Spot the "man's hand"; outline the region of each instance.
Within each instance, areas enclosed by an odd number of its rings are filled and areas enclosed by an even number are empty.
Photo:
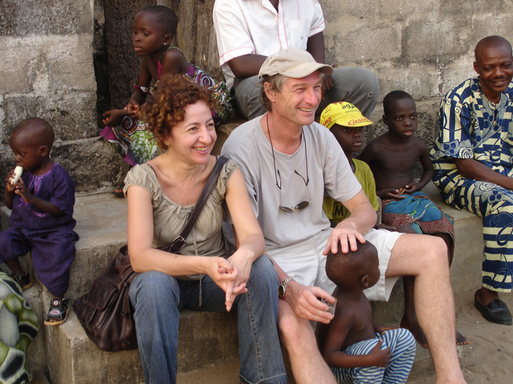
[[[362,244],[366,241],[363,235],[359,232],[356,229],[352,223],[345,220],[337,225],[332,231],[325,248],[323,252],[324,255],[327,255],[330,251],[334,254],[338,253],[339,248],[339,244],[343,253],[349,252],[349,250],[356,251],[357,249],[357,238]]]
[[[260,55],[254,54],[248,54],[231,59],[228,63],[230,67],[236,78],[240,79],[244,79],[253,76],[258,75],[260,69],[267,56]]]
[[[327,324],[332,320],[333,316],[329,311],[329,306],[321,302],[318,298],[322,298],[333,305],[337,301],[333,297],[319,287],[304,286],[293,280],[288,283],[284,298],[290,305],[298,317],[300,317],[312,321],[322,322]]]

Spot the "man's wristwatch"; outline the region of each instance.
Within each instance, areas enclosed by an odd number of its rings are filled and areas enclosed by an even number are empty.
[[[283,299],[285,294],[288,283],[293,280],[291,277],[288,277],[280,283],[278,291],[280,300],[281,299]]]

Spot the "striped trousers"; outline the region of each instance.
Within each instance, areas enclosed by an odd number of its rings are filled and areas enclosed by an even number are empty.
[[[488,289],[499,292],[511,292],[512,288],[513,262],[513,191],[504,188],[492,183],[467,179],[462,186],[455,188],[453,205],[482,217],[484,242],[485,242],[482,266],[482,286]]]
[[[381,350],[390,347],[392,356],[390,362],[387,367],[379,367],[373,366],[369,367],[343,368],[330,367],[336,378],[338,384],[343,384],[372,383],[379,384],[383,383],[392,384],[406,383],[411,370],[415,355],[416,347],[416,343],[414,338],[410,331],[402,328],[385,331],[384,334],[376,333],[376,338],[359,342],[348,347],[342,352],[352,355],[364,355],[369,354],[379,341],[384,340],[381,346]]]

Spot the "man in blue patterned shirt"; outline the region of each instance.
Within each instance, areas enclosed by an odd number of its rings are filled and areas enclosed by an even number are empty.
[[[440,133],[430,153],[435,171],[433,179],[442,196],[447,203],[459,209],[465,209],[482,217],[485,246],[482,268],[482,287],[475,294],[475,306],[487,321],[502,324],[512,325],[512,317],[505,303],[499,299],[498,292],[512,292],[513,260],[513,61],[511,44],[504,38],[499,36],[490,36],[481,40],[476,46],[474,68],[479,76],[467,80],[449,92],[441,102],[440,113]]]

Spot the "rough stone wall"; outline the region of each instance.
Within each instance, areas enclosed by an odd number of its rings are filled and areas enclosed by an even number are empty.
[[[34,116],[44,118],[52,124],[56,134],[52,157],[67,169],[77,183],[79,190],[105,188],[105,180],[112,184],[120,170],[121,162],[108,145],[99,140],[96,119],[96,84],[93,65],[93,0],[38,0],[1,0],[0,5],[0,55],[2,62],[0,69],[0,178],[3,182],[7,173],[14,165],[14,160],[8,144],[8,139],[13,128],[23,119]],[[109,166],[118,162],[114,169]],[[3,198],[3,187],[0,193]]]
[[[68,170],[77,183],[79,191],[107,190],[121,182],[126,166],[118,154],[98,136],[102,114],[106,109],[124,107],[136,81],[140,63],[131,46],[131,29],[135,13],[147,4],[165,4],[178,12],[179,22],[175,43],[182,49],[189,60],[220,79],[215,36],[211,17],[214,0],[1,0],[0,5],[0,56],[4,60],[0,70],[0,180],[4,179],[7,172],[14,164],[7,140],[16,123],[29,116],[38,116],[47,119],[54,127],[57,137],[52,156]],[[513,41],[513,25],[509,21],[513,13],[513,0],[320,0],[326,19],[325,41],[327,62],[343,66],[363,66],[377,74],[381,89],[379,102],[387,92],[398,88],[410,92],[417,101],[420,118],[419,135],[431,145],[436,128],[438,105],[441,95],[465,79],[474,75],[472,67],[473,49],[479,39],[490,34],[500,34]],[[368,131],[368,140],[383,132],[385,128],[380,120],[382,110],[380,103],[371,117],[377,124]]]
[[[424,99],[440,96],[465,79],[473,75],[472,63],[475,44],[483,37],[493,34],[500,34],[511,40],[513,36],[513,26],[510,21],[513,12],[511,0],[429,0],[423,1],[401,0],[321,0],[326,18],[326,42],[327,60],[332,64],[364,66],[374,71],[378,77],[382,90],[382,96],[393,89],[404,89],[411,93],[415,99]]]
[[[442,95],[466,79],[476,75],[473,69],[473,51],[477,42],[485,36],[499,34],[513,42],[513,26],[511,19],[513,12],[513,1],[508,0],[320,0],[326,20],[325,41],[327,62],[343,66],[361,66],[372,70],[380,82],[380,94],[377,107],[371,118],[379,123],[369,130],[368,139],[383,133],[385,128],[380,120],[382,114],[381,101],[388,92],[399,89],[409,92],[417,102],[417,108],[420,113],[418,135],[427,141],[428,145],[432,144],[437,126],[438,105]]]

